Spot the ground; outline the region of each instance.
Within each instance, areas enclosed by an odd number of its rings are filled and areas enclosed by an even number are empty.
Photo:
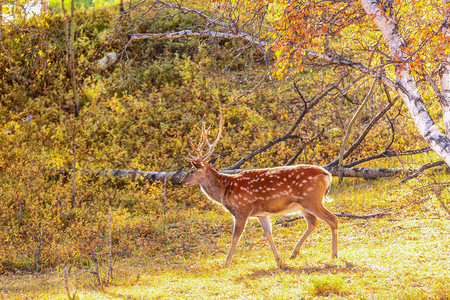
[[[412,189],[384,182],[370,182],[337,188],[332,195],[334,201],[325,205],[335,212],[342,210],[382,211],[391,213],[382,217],[367,219],[354,219],[340,218],[338,259],[331,259],[331,234],[327,225],[322,221],[302,248],[298,257],[293,260],[289,259],[290,253],[306,227],[303,219],[281,225],[274,225],[274,239],[285,264],[281,269],[277,267],[269,246],[257,221],[250,221],[240,241],[235,255],[229,268],[222,268],[231,239],[232,219],[226,212],[216,209],[218,226],[213,230],[205,230],[203,236],[191,243],[173,244],[154,253],[145,253],[131,257],[114,259],[114,278],[109,285],[97,286],[96,279],[92,273],[93,267],[79,268],[72,267],[68,275],[68,286],[71,294],[83,299],[308,299],[324,297],[328,299],[449,299],[450,263],[448,252],[450,248],[450,222],[443,206],[434,198],[422,198],[418,194],[407,197],[407,191]],[[68,299],[64,282],[63,267],[37,274],[11,274],[0,277],[0,297],[11,299]],[[100,265],[104,280],[106,277],[107,261]],[[177,228],[169,226],[165,234],[170,237]],[[383,189],[385,194],[379,194],[379,189]],[[199,234],[193,230],[191,234]]]

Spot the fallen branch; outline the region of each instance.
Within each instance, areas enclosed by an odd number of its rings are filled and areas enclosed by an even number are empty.
[[[368,179],[373,179],[385,177],[394,177],[399,175],[408,174],[415,172],[415,170],[411,170],[395,168],[389,169],[391,168],[343,168],[342,173],[343,177],[354,177]],[[340,176],[340,171],[337,166],[331,168],[327,167],[323,167],[333,174],[333,176]]]
[[[333,213],[338,217],[348,218],[359,219],[368,219],[372,218],[385,216],[387,215],[391,215],[391,213],[377,213],[365,215],[361,215],[349,214],[342,212],[340,213]]]
[[[113,169],[101,170],[97,170],[77,169],[77,171],[98,175],[102,175],[121,178],[128,177],[132,180],[138,177],[142,177],[143,180],[153,183],[156,182],[170,182],[174,184],[180,184],[183,177],[188,173],[181,169],[174,171],[165,172],[130,170]],[[437,162],[437,163],[425,165],[418,169],[382,168],[343,168],[343,177],[352,177],[368,179],[372,179],[388,177],[393,177],[403,175],[407,175],[416,176],[427,169],[444,164],[441,162]],[[233,169],[235,170],[221,169],[220,172],[227,174],[236,174],[249,169]],[[56,171],[57,175],[68,175],[72,173],[72,169],[64,169]],[[324,168],[331,172],[333,176],[337,176],[339,172],[337,167],[330,168],[325,166]]]
[[[163,182],[166,180],[175,184],[180,184],[182,179],[187,173],[181,169],[176,171],[164,172],[150,171],[128,170],[117,169],[95,170],[81,169],[77,169],[77,171],[81,171],[83,173],[88,173],[96,175],[102,175],[121,178],[128,177],[132,180],[138,177],[143,177],[144,181],[155,182]],[[62,175],[68,175],[73,169],[62,169],[57,171],[57,176]]]
[[[343,212],[339,213],[334,213],[335,216],[343,218],[363,219],[367,219],[389,215],[391,215],[391,213],[377,213],[365,215],[348,214]],[[275,222],[274,224],[277,225],[283,225],[304,218],[303,216],[300,216],[286,220],[280,220]]]
[[[89,173],[95,175],[102,175],[121,178],[128,177],[132,180],[140,176],[145,181],[152,182],[159,182],[164,183],[165,180],[174,184],[180,184],[182,179],[188,173],[181,169],[176,171],[164,172],[150,171],[128,170],[114,169],[98,170],[76,169],[83,173]],[[367,179],[372,179],[384,177],[392,177],[404,174],[408,174],[416,172],[416,170],[377,168],[343,168],[343,177],[357,177]],[[223,169],[219,172],[227,174],[237,174],[248,169],[239,169],[231,170]],[[57,171],[57,175],[68,175],[73,169],[63,169]],[[337,176],[338,172],[337,167],[331,168],[333,169],[325,168],[335,176]]]
[[[406,151],[404,152],[399,152],[395,150],[385,150],[384,152],[374,155],[360,159],[344,165],[344,167],[350,168],[362,163],[381,158],[398,157],[402,156],[413,155],[427,152],[432,151],[430,147],[427,147],[419,149]]]
[[[411,179],[418,177],[421,174],[426,170],[432,168],[446,164],[443,162],[445,161],[438,161],[433,163],[427,164],[421,167],[411,174],[408,174],[405,178],[400,181],[400,183],[404,183]]]

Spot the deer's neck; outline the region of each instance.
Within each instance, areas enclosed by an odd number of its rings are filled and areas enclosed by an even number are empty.
[[[204,182],[200,184],[202,191],[208,198],[223,205],[224,203],[225,194],[229,186],[230,180],[224,175],[212,169],[212,174]]]

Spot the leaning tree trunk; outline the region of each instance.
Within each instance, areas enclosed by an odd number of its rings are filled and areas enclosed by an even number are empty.
[[[450,139],[441,132],[436,126],[430,115],[418,90],[416,82],[411,73],[411,66],[408,61],[408,55],[405,51],[406,43],[399,33],[397,22],[391,15],[386,16],[386,12],[383,9],[380,1],[366,0],[362,0],[361,3],[367,15],[372,17],[374,23],[381,33],[389,48],[392,60],[400,62],[395,65],[396,78],[398,85],[403,87],[397,91],[405,104],[419,132],[434,151],[450,166]],[[445,100],[441,99],[441,105],[444,100],[444,105],[448,109],[450,103],[448,102],[449,98]],[[450,118],[450,114],[447,114],[443,117]],[[447,76],[442,77],[447,80]]]

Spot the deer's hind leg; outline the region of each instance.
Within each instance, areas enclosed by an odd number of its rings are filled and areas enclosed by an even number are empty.
[[[302,212],[305,219],[307,223],[307,228],[300,240],[296,245],[294,249],[290,258],[293,259],[297,256],[300,248],[317,225],[318,223],[316,216],[302,209]]]
[[[324,221],[330,226],[332,237],[332,258],[337,258],[338,253],[337,248],[337,236],[338,222],[338,218],[324,207],[323,206],[321,202],[319,206],[318,204],[313,211],[305,207],[305,210],[308,210],[309,213],[313,214],[317,217]]]

